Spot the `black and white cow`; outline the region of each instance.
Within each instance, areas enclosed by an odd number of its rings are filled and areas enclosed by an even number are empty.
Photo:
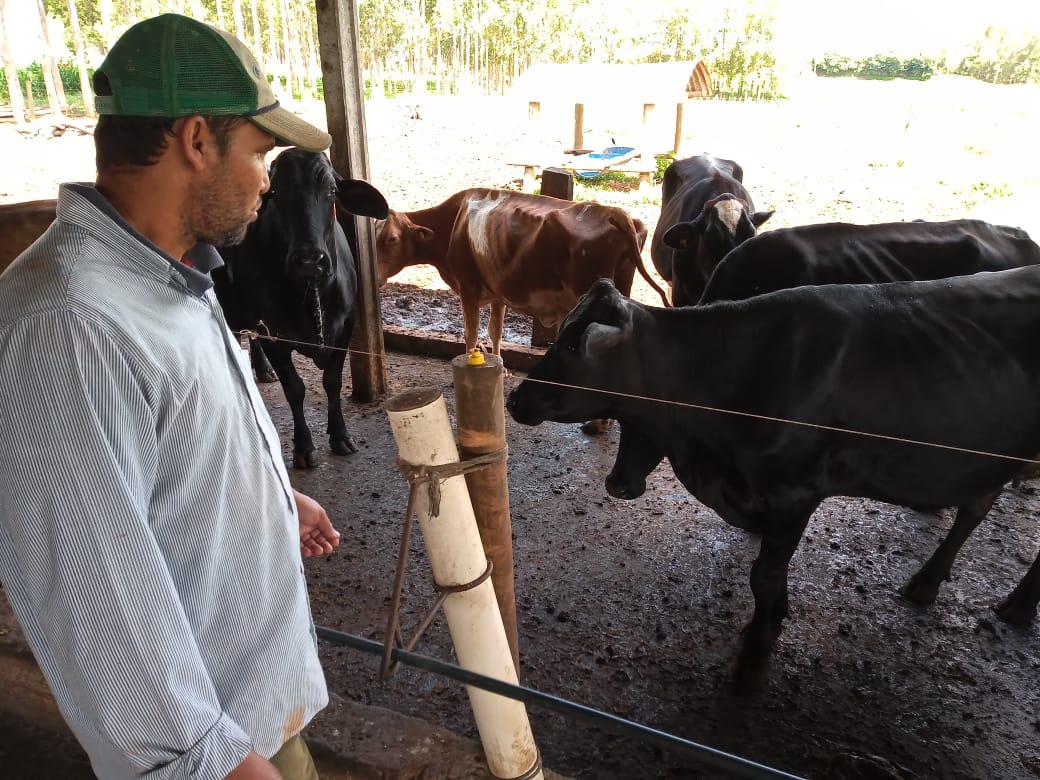
[[[667,310],[644,306],[621,296],[609,282],[601,279],[566,318],[555,344],[509,397],[508,410],[518,422],[533,425],[611,416],[621,423],[621,448],[606,484],[611,495],[631,499],[644,493],[646,476],[666,457],[686,489],[730,524],[761,532],[761,548],[750,577],[755,606],[737,666],[738,682],[753,685],[763,682],[768,657],[788,613],[787,565],[815,508],[828,496],[860,496],[903,505],[960,507],[950,534],[901,591],[912,601],[929,604],[948,575],[956,554],[1021,461],[894,441],[895,437],[1026,459],[1040,451],[1040,373],[1040,267],[927,282],[802,287],[732,302]],[[1004,620],[1023,625],[1034,617],[1040,596],[1040,556],[1016,588],[996,609]],[[721,408],[762,417],[739,416],[696,407]],[[862,431],[874,436],[852,435],[834,429]],[[767,417],[812,424],[788,424]]]
[[[873,283],[929,280],[988,271],[999,271],[1040,263],[1040,247],[1020,228],[993,225],[979,220],[956,220],[940,222],[904,222],[864,225],[829,223],[778,229],[753,237],[732,250],[714,270],[699,301],[703,304],[721,300],[742,300],[758,294],[805,285]]]
[[[742,184],[743,169],[734,161],[702,155],[674,161],[665,171],[662,187],[662,208],[651,246],[652,260],[659,273],[672,287],[672,303],[676,306],[692,305],[698,301],[708,278],[725,255],[736,246],[752,237],[773,212],[755,212],[751,197]]]
[[[328,432],[332,453],[342,456],[357,451],[344,422],[341,400],[343,366],[353,329],[357,291],[357,272],[346,236],[336,217],[336,205],[353,214],[385,219],[389,211],[384,197],[367,182],[340,178],[324,155],[293,148],[282,152],[271,165],[271,189],[264,195],[262,208],[241,244],[220,249],[226,265],[212,273],[217,294],[232,328],[260,329],[287,341],[263,341],[262,351],[254,350],[254,367],[260,377],[265,369],[264,352],[281,383],[294,416],[294,467],[312,468],[314,446],[303,412],[305,386],[291,362],[293,350],[310,357],[323,371],[323,384],[328,400]]]

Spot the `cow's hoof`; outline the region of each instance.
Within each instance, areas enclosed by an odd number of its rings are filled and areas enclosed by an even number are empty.
[[[905,598],[916,605],[922,606],[926,606],[934,603],[938,593],[939,583],[927,580],[915,574],[906,584],[899,589],[899,593]]]
[[[582,432],[588,435],[600,435],[606,432],[610,428],[612,420],[606,419],[596,419],[585,422],[581,427]]]
[[[342,440],[330,440],[330,447],[333,454],[339,456],[346,456],[358,452],[358,447],[349,436]]]
[[[314,467],[314,459],[313,452],[294,452],[293,459],[293,467],[297,469],[310,469]]]
[[[256,373],[256,381],[259,383],[273,383],[278,381],[277,374],[272,370],[261,372]]]
[[[994,611],[1000,619],[1009,624],[1018,627],[1027,627],[1034,619],[1036,615],[1035,608],[1031,609],[1008,597],[1003,600],[994,607]]]

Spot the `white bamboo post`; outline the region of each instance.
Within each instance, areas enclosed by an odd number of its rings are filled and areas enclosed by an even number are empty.
[[[419,490],[414,504],[435,582],[443,587],[467,584],[477,579],[486,571],[487,563],[464,476],[456,476],[441,482],[439,514],[432,516],[427,489]],[[519,682],[490,577],[475,588],[448,595],[443,607],[459,663],[463,668],[514,684]],[[543,780],[542,771],[529,774],[539,759],[524,703],[469,686],[467,690],[490,770],[498,778],[528,777]],[[385,406],[402,461],[414,465],[439,465],[458,462],[459,456],[443,396],[436,389],[426,388],[402,392],[389,400]]]

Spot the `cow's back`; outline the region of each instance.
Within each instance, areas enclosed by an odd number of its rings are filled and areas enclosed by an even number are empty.
[[[38,200],[22,203],[4,204],[0,205],[0,274],[20,254],[39,238],[56,217],[56,200]]]
[[[987,271],[1001,271],[1040,263],[1040,249],[1021,229],[994,225],[976,220],[957,220],[945,222],[910,222],[861,225],[831,223],[778,229],[758,235],[738,246],[726,256],[709,279],[701,301],[738,300],[756,295],[803,285],[879,283],[932,280]]]
[[[638,238],[638,229],[633,220],[621,209],[591,202],[577,202],[500,190],[470,189],[461,196],[448,251],[448,271],[463,289],[483,288],[486,298],[501,298],[514,310],[534,316],[545,316],[548,310],[559,315],[565,314],[594,281],[602,276],[613,278],[619,264],[630,260]]]

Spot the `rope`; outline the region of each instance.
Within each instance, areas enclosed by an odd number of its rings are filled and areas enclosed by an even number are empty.
[[[827,431],[953,451],[962,453],[1013,461],[1025,464],[1040,465],[1040,460],[949,445],[939,443],[808,422],[736,410],[608,390],[526,377],[521,381],[525,381],[655,403],[736,416]],[[308,342],[296,341],[271,335],[264,335],[252,330],[234,331],[237,335],[308,346],[320,346]],[[372,353],[350,348],[329,347],[325,349],[335,349],[352,353],[379,357],[378,353]],[[513,378],[517,376],[508,371],[504,371],[504,375]]]
[[[438,465],[420,465],[410,464],[398,458],[397,466],[410,485],[410,492],[407,519],[411,519],[414,509],[414,498],[423,484],[427,485],[429,503],[431,516],[440,515],[441,484],[448,479],[483,469],[495,463],[502,462],[507,458],[508,446],[498,450],[466,460]]]

